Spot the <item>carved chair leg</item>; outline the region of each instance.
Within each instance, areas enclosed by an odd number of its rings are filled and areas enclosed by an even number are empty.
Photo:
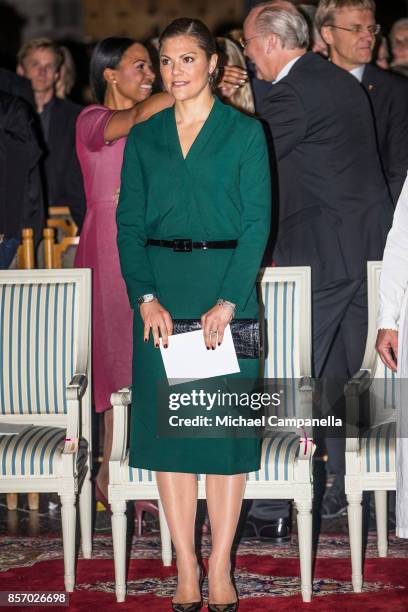
[[[377,531],[377,544],[379,557],[387,557],[388,546],[387,519],[387,491],[375,491],[375,507]]]
[[[301,591],[303,602],[310,602],[312,597],[312,500],[295,500],[297,511],[297,520],[299,545],[301,580]]]
[[[7,493],[6,499],[7,501],[7,509],[11,511],[12,510],[16,510],[17,508],[18,500],[17,493]]]
[[[64,565],[64,574],[65,590],[68,592],[73,592],[75,583],[75,543],[76,521],[76,495],[73,493],[68,493],[60,496],[61,500],[62,533],[63,537]]]
[[[27,494],[28,504],[29,510],[34,511],[38,511],[39,509],[39,493],[29,493]]]
[[[126,501],[115,501],[110,504],[112,513],[111,522],[112,520],[112,532],[114,555],[115,579],[115,585],[116,599],[118,603],[125,601],[126,593],[126,542],[127,520],[125,512],[126,510]]]
[[[351,551],[352,575],[352,583],[354,592],[362,592],[362,504],[362,492],[347,493],[348,507],[348,513],[349,535]]]

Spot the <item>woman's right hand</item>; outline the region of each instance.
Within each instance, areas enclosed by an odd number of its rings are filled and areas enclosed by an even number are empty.
[[[142,303],[140,306],[140,312],[144,325],[144,341],[148,342],[151,328],[156,349],[160,346],[159,338],[162,338],[164,348],[167,348],[168,344],[168,336],[172,334],[173,328],[172,318],[168,311],[162,306],[158,300],[155,300],[151,302]]]

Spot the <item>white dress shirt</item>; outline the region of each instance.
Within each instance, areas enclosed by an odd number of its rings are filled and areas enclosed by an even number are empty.
[[[288,62],[281,70],[278,74],[276,78],[272,83],[272,84],[276,84],[277,83],[289,74],[290,71],[293,66],[302,56],[297,56]]]
[[[362,81],[365,69],[365,64],[362,65],[357,67],[349,71],[351,75],[352,74],[361,84]]]

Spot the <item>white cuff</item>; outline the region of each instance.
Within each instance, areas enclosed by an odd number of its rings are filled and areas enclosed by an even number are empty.
[[[384,329],[390,330],[399,331],[399,328],[398,323],[396,323],[394,319],[390,317],[382,317],[377,320],[377,330]]]

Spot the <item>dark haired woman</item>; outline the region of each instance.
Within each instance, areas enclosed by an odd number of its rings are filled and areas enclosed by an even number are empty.
[[[160,70],[165,89],[176,99],[175,105],[132,129],[127,142],[122,173],[121,192],[117,214],[119,254],[131,305],[135,309],[134,330],[133,398],[129,465],[154,470],[177,558],[178,582],[172,610],[199,610],[202,606],[194,541],[194,529],[197,500],[197,473],[206,474],[206,495],[212,535],[212,550],[209,560],[209,609],[234,611],[238,605],[231,579],[230,556],[245,487],[247,472],[260,469],[260,442],[256,439],[231,437],[222,439],[157,437],[157,383],[166,378],[159,346],[160,335],[164,346],[171,342],[173,319],[201,319],[205,346],[216,350],[232,317],[249,319],[258,317],[256,278],[269,232],[270,214],[270,181],[268,157],[263,130],[259,122],[222,103],[212,92],[217,62],[214,39],[202,21],[180,18],[167,27],[160,38]],[[257,359],[240,360],[241,377],[257,378],[259,364]],[[154,342],[148,342],[151,330]]]
[[[132,312],[129,306],[124,283],[121,277],[116,240],[115,216],[123,155],[127,135],[133,126],[173,103],[173,99],[167,94],[158,94],[150,97],[155,76],[152,71],[150,57],[144,46],[130,39],[113,37],[102,40],[95,48],[91,61],[91,86],[98,104],[89,106],[82,111],[77,121],[77,151],[83,175],[87,202],[87,210],[74,265],[93,269],[93,389],[95,409],[99,413],[104,412],[104,445],[103,460],[96,479],[96,497],[107,506],[108,466],[112,437],[112,410],[110,404],[110,395],[112,391],[128,384],[131,379],[132,331]]]

